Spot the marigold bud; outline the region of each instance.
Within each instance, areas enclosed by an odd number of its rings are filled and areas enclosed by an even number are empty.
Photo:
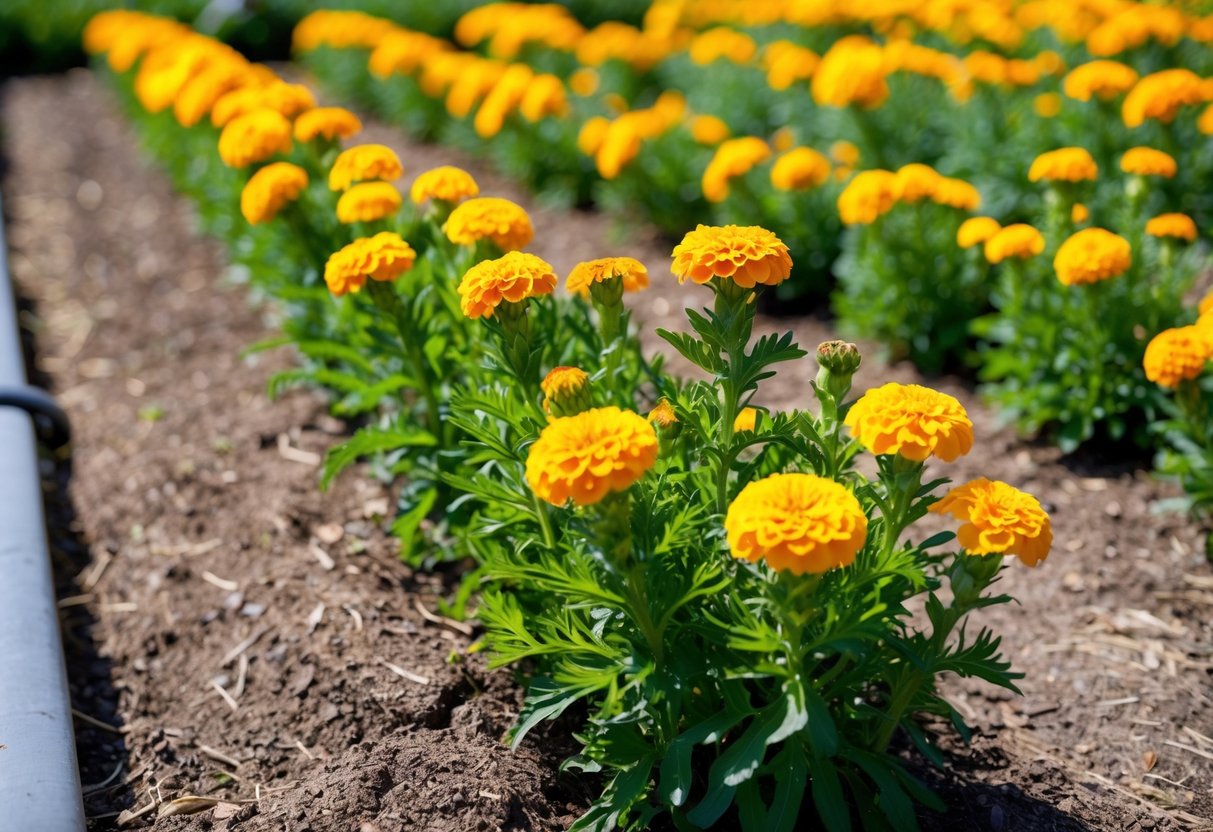
[[[855,344],[839,340],[820,343],[815,354],[819,369],[816,381],[818,387],[829,392],[836,401],[841,401],[850,390],[854,374],[859,369],[862,359],[861,353]]]
[[[555,417],[573,416],[590,409],[593,405],[588,373],[578,368],[561,366],[551,370],[541,383],[541,389],[545,397],[543,403],[544,411]]]

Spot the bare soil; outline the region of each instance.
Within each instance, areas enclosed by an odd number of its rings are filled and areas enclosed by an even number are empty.
[[[190,208],[142,154],[108,94],[83,71],[60,77],[9,81],[0,92],[5,198],[12,272],[30,305],[24,321],[35,336],[35,370],[69,411],[76,433],[70,465],[59,459],[47,484],[87,810],[93,827],[180,830],[551,830],[567,828],[598,784],[556,772],[568,749],[563,730],[538,731],[516,754],[501,743],[522,696],[512,676],[464,653],[471,637],[434,617],[435,600],[449,589],[441,575],[414,574],[397,560],[385,527],[392,495],[363,471],[350,472],[327,494],[316,490],[318,460],[346,429],[326,415],[323,399],[301,391],[271,403],[263,394],[268,377],[291,362],[285,352],[241,359],[240,349],[273,334],[272,311],[252,307],[244,291],[227,280],[221,247],[198,236]],[[1056,549],[1042,568],[1009,570],[1005,588],[1021,603],[989,611],[980,621],[1005,635],[1005,650],[1025,676],[1021,699],[961,680],[948,681],[947,694],[978,731],[968,748],[940,733],[951,760],[945,772],[910,758],[954,808],[945,816],[923,817],[925,828],[944,830],[1213,830],[1213,579],[1196,530],[1182,517],[1151,510],[1177,491],[1128,463],[1062,455],[1003,430],[962,381],[948,378],[928,381],[962,398],[978,426],[979,448],[946,470],[952,478],[1000,477],[1040,495],[1055,519]],[[396,146],[412,173],[443,162],[466,166],[489,193],[512,197],[530,208],[539,234],[533,249],[563,272],[580,259],[626,252],[648,263],[655,283],[636,309],[647,325],[681,326],[681,305],[701,301],[702,289],[679,287],[666,271],[670,245],[639,229],[623,232],[600,215],[545,208],[474,161],[373,124],[364,138]],[[808,404],[808,378],[783,374],[766,387],[762,403],[774,408]],[[763,322],[793,330],[806,347],[833,336],[827,323],[804,318]],[[867,360],[861,384],[921,380],[911,368]],[[191,815],[170,814],[190,795],[219,802]]]

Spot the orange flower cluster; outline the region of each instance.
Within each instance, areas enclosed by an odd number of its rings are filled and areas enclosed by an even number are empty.
[[[771,154],[770,147],[761,139],[754,137],[742,137],[725,141],[719,146],[704,172],[701,185],[704,196],[709,202],[722,202],[729,195],[729,181],[743,175],[759,164],[767,160]]]
[[[410,198],[414,204],[420,205],[431,199],[441,202],[454,204],[479,195],[479,186],[471,175],[460,168],[452,166],[440,166],[424,172],[415,179],[411,187]]]
[[[459,205],[452,211],[443,228],[449,240],[458,245],[473,245],[482,240],[488,240],[504,252],[516,251],[528,245],[533,238],[534,232],[529,216],[520,206],[506,199],[491,197],[480,197],[467,200]]]
[[[305,170],[291,163],[275,162],[260,169],[250,178],[243,189],[241,197],[241,213],[249,223],[254,225],[271,221],[287,203],[295,201],[308,185],[308,176]]]
[[[1097,179],[1098,171],[1097,165],[1087,150],[1077,147],[1068,147],[1040,154],[1031,164],[1028,177],[1031,182],[1046,181],[1078,182]]]
[[[921,386],[888,383],[880,387],[868,390],[851,407],[843,421],[854,437],[870,452],[877,455],[897,454],[909,460],[921,462],[933,455],[946,462],[951,462],[970,451],[973,444],[972,423],[960,402],[952,396]]]
[[[728,225],[721,227],[708,226],[700,224],[694,231],[688,232],[674,250],[672,269],[681,283],[688,279],[704,285],[714,278],[731,280],[742,288],[753,288],[757,285],[777,285],[789,277],[792,264],[787,246],[773,233],[761,227]]]
[[[589,295],[591,286],[595,283],[600,283],[617,278],[622,280],[623,290],[628,293],[640,291],[650,286],[647,268],[636,259],[629,257],[609,257],[578,263],[569,274],[566,281],[566,288],[569,293],[585,297]]]
[[[1154,217],[1147,221],[1145,228],[1147,234],[1160,238],[1173,238],[1193,242],[1197,236],[1197,229],[1194,221],[1188,215],[1180,213],[1168,213]]]
[[[521,303],[527,299],[549,294],[556,288],[557,280],[551,265],[535,255],[511,250],[499,259],[481,261],[466,272],[458,287],[463,315],[471,318],[492,317],[496,309],[502,302]]]
[[[292,131],[291,122],[276,110],[261,109],[236,117],[224,127],[219,139],[218,148],[221,159],[228,167],[241,168],[265,160],[276,154],[290,152],[292,145],[291,135]]]
[[[1148,344],[1144,354],[1143,365],[1147,379],[1163,387],[1176,388],[1185,380],[1192,380],[1201,375],[1213,356],[1213,329],[1195,325],[1168,329],[1155,336]]]
[[[613,492],[626,491],[656,463],[658,442],[654,427],[650,422],[636,413],[612,406],[588,410],[573,416],[554,419],[544,428],[528,452],[525,473],[528,484],[539,498],[553,505],[563,506],[571,500],[577,507],[596,504]]]
[[[300,114],[294,123],[294,136],[297,141],[305,142],[320,138],[330,141],[351,137],[362,131],[362,124],[359,118],[350,111],[340,107],[325,107],[311,109]]]
[[[836,41],[821,59],[812,77],[811,88],[813,99],[821,106],[844,107],[852,105],[869,109],[881,105],[889,95],[883,49],[864,36],[849,36]]]
[[[381,232],[369,238],[360,238],[331,255],[326,263],[324,277],[329,290],[337,297],[361,290],[368,279],[384,282],[392,282],[412,268],[416,258],[416,253],[409,244],[393,232]]]
[[[1063,91],[1068,97],[1082,101],[1090,101],[1093,97],[1108,100],[1129,90],[1135,85],[1139,77],[1137,71],[1126,65],[1112,60],[1095,60],[1076,67],[1067,74],[1063,83]]]
[[[812,148],[804,147],[796,147],[781,155],[772,166],[770,177],[772,186],[781,191],[803,190],[819,187],[828,180],[831,172],[831,166],[827,157]]]
[[[1190,70],[1181,68],[1163,70],[1141,78],[1127,95],[1122,106],[1122,117],[1126,127],[1138,127],[1148,120],[1156,120],[1165,124],[1170,123],[1183,107],[1199,104],[1207,100],[1206,88],[1199,76]]]
[[[1123,154],[1120,161],[1121,170],[1125,173],[1142,176],[1159,176],[1165,178],[1173,178],[1178,170],[1177,164],[1174,158],[1165,152],[1144,146],[1138,146],[1130,149]]]
[[[560,417],[576,415],[592,407],[589,376],[585,371],[575,367],[560,366],[552,369],[545,377],[540,385],[544,398],[543,406],[545,413]]]
[[[367,144],[348,148],[338,155],[329,172],[328,182],[331,190],[338,191],[346,191],[356,183],[372,180],[394,180],[403,175],[404,169],[397,154],[392,149],[380,144]]]
[[[1054,258],[1054,268],[1059,282],[1068,286],[1094,283],[1120,275],[1129,269],[1132,263],[1131,249],[1128,240],[1102,228],[1087,228],[1077,232],[1061,244]]]
[[[1016,223],[1000,229],[985,241],[984,254],[989,263],[998,264],[1009,258],[1028,259],[1042,253],[1045,247],[1045,240],[1038,230],[1028,224]]]
[[[336,212],[339,222],[347,224],[358,222],[371,222],[386,218],[400,210],[403,200],[398,190],[389,182],[364,182],[352,186],[340,196],[336,208]]]
[[[1003,482],[980,478],[956,487],[928,509],[932,512],[951,515],[962,522],[957,534],[960,545],[972,555],[1015,555],[1027,566],[1034,567],[1046,558],[1051,547],[1053,535],[1050,518],[1036,498]]]
[[[1001,225],[994,218],[981,216],[969,218],[960,225],[957,232],[957,245],[964,250],[986,242],[1001,230]]]

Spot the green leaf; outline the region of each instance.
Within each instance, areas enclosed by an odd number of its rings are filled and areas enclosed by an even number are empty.
[[[694,746],[704,743],[718,741],[720,737],[746,717],[747,713],[733,713],[726,711],[699,723],[678,736],[668,747],[665,757],[661,764],[658,794],[663,801],[673,806],[682,806],[687,799],[692,780],[691,759]]]
[[[803,700],[803,691],[797,685],[788,690],[776,702],[760,712],[740,738],[723,753],[712,768],[710,779],[713,788],[721,786],[735,786],[752,777],[764,758],[767,746],[784,739],[807,725],[808,717]]]
[[[792,832],[796,828],[804,795],[807,778],[807,763],[800,744],[795,742],[786,744],[783,750],[772,762],[771,768],[776,779],[776,786],[773,798],[767,814],[767,831],[772,832]]]
[[[718,786],[710,789],[708,795],[687,815],[687,819],[692,823],[701,828],[707,828],[713,825],[727,810],[732,803],[736,790],[736,786]]]
[[[511,750],[516,750],[529,731],[544,720],[556,718],[580,698],[597,689],[597,685],[590,687],[572,688],[556,683],[551,678],[541,676],[532,679],[516,726],[513,730],[510,744]]]
[[[358,431],[347,441],[330,449],[325,459],[320,488],[326,488],[339,473],[360,458],[377,453],[407,447],[436,445],[436,438],[431,434],[421,429],[385,428],[375,426],[369,426]]]
[[[850,806],[844,798],[840,781],[833,763],[829,758],[809,757],[808,762],[811,778],[811,787],[814,804],[827,832],[850,832],[851,828]]]
[[[593,804],[587,812],[569,827],[569,832],[609,832],[617,827],[620,817],[642,798],[649,784],[649,775],[653,762],[651,758],[644,758],[632,767],[617,774],[608,785],[600,799]]]
[[[401,543],[401,556],[406,561],[411,562],[416,548],[416,536],[421,523],[429,513],[435,504],[438,496],[437,488],[427,488],[417,496],[415,501],[411,508],[397,517],[392,526],[392,533]]]
[[[805,691],[805,706],[807,713],[807,721],[811,745],[814,754],[821,756],[832,756],[837,753],[839,745],[839,736],[828,707],[824,700],[814,691],[810,689]]]

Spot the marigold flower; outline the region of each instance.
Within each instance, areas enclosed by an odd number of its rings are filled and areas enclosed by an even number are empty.
[[[1165,124],[1170,123],[1184,106],[1200,104],[1206,100],[1201,78],[1189,69],[1167,69],[1141,78],[1128,94],[1122,106],[1122,119],[1127,127],[1137,127],[1149,119],[1157,120]]]
[[[1147,234],[1161,238],[1176,238],[1191,242],[1197,238],[1197,228],[1192,218],[1185,214],[1179,213],[1169,213],[1154,217],[1147,221],[1145,229]]]
[[[285,162],[274,162],[260,169],[248,180],[241,193],[241,211],[247,222],[253,225],[271,221],[286,203],[296,200],[308,184],[308,176],[305,170],[293,164]]]
[[[701,185],[704,196],[709,202],[721,202],[728,197],[730,180],[745,174],[757,165],[768,159],[771,153],[769,146],[761,139],[750,136],[727,140],[720,144],[703,173]]]
[[[960,179],[949,177],[940,177],[936,183],[931,198],[935,203],[965,211],[975,210],[981,206],[981,196],[979,191],[970,183]]]
[[[860,172],[848,183],[837,200],[837,205],[842,222],[848,225],[873,223],[895,205],[900,193],[898,176],[887,170],[875,169]]]
[[[554,368],[546,375],[540,385],[544,398],[543,407],[545,412],[557,417],[571,416],[592,408],[589,375],[584,371],[575,367],[562,366]]]
[[[850,565],[866,541],[868,521],[858,500],[846,487],[832,480],[811,474],[787,473],[774,475],[747,484],[729,506],[724,522],[729,549],[733,557],[756,563],[764,559],[771,568],[801,575],[824,573],[830,569]]]
[[[518,106],[518,110],[522,117],[531,123],[535,123],[548,116],[564,116],[568,111],[567,93],[564,84],[559,77],[546,73],[537,75],[527,87]]]
[[[963,522],[956,534],[962,549],[973,555],[1016,555],[1026,566],[1033,567],[1047,557],[1052,543],[1051,520],[1036,498],[1003,482],[980,478],[953,488],[939,501],[930,506],[929,511],[939,514],[949,514]]]
[[[867,391],[852,405],[843,422],[859,442],[874,455],[898,454],[909,460],[921,462],[933,455],[946,462],[951,462],[970,451],[973,444],[972,423],[960,402],[952,396],[918,385],[887,384]]]
[[[585,296],[589,295],[591,285],[616,278],[621,278],[624,292],[636,292],[647,288],[649,284],[647,268],[636,259],[629,257],[608,257],[579,263],[572,269],[566,281],[566,288],[570,293]]]
[[[932,198],[942,177],[938,172],[928,165],[917,163],[913,163],[901,167],[896,173],[896,182],[895,189],[898,199],[905,203],[913,203],[925,199]]]
[[[779,157],[772,167],[770,177],[772,186],[779,190],[786,191],[811,189],[819,186],[828,180],[831,170],[830,162],[825,156],[812,148],[798,147],[790,150]]]
[[[504,301],[519,303],[527,299],[549,294],[556,288],[557,280],[551,265],[535,255],[511,250],[501,258],[483,261],[475,265],[466,272],[458,287],[462,313],[470,318],[492,317],[497,306]]]
[[[356,183],[371,180],[394,180],[403,175],[404,169],[397,154],[392,149],[380,144],[365,144],[346,149],[338,155],[329,172],[328,182],[331,190],[344,192]]]
[[[1197,120],[1197,127],[1198,131],[1205,135],[1213,135],[1213,105],[1204,109]]]
[[[585,121],[579,131],[577,143],[580,152],[588,156],[594,156],[602,146],[612,122],[604,116],[593,116]]]
[[[862,36],[849,36],[836,41],[821,59],[812,76],[811,93],[816,103],[823,106],[844,107],[853,104],[865,108],[874,108],[882,104],[889,94],[883,51],[879,46]]]
[[[1078,147],[1069,147],[1043,153],[1037,156],[1030,167],[1028,177],[1030,181],[1058,181],[1075,182],[1096,179],[1098,172],[1098,167],[1088,151]]]
[[[400,193],[390,182],[367,182],[355,185],[340,196],[336,208],[336,212],[339,222],[347,224],[357,222],[370,222],[385,218],[397,212],[401,207],[403,199]]]
[[[652,409],[646,418],[657,428],[667,428],[679,422],[673,407],[667,398],[663,398]]]
[[[1125,238],[1101,228],[1088,228],[1078,231],[1061,244],[1054,258],[1054,267],[1059,281],[1066,286],[1093,283],[1123,274],[1132,264],[1130,244]]]
[[[528,452],[525,475],[530,488],[544,501],[561,507],[571,499],[577,507],[597,504],[610,493],[625,491],[641,478],[656,462],[659,442],[653,425],[638,414],[612,406],[587,410],[576,415],[552,420],[542,431]]]
[[[1061,97],[1055,93],[1043,93],[1036,96],[1033,100],[1033,108],[1035,113],[1042,118],[1054,118],[1060,113],[1062,102]]]
[[[192,127],[210,114],[219,99],[231,91],[248,86],[261,86],[265,81],[264,74],[269,72],[263,67],[255,67],[239,60],[211,65],[190,79],[181,89],[173,103],[173,114],[182,127]]]
[[[216,100],[211,110],[211,120],[214,127],[222,127],[238,116],[258,110],[267,109],[276,111],[286,117],[291,118],[315,106],[315,97],[307,87],[274,79],[267,84],[243,86],[226,93]]]
[[[390,232],[380,232],[372,237],[358,239],[331,255],[326,264],[324,276],[326,284],[334,295],[340,297],[347,293],[360,291],[368,278],[383,282],[391,282],[412,268],[417,256],[412,247],[397,234]]]
[[[1174,158],[1165,152],[1144,146],[1138,146],[1130,149],[1123,154],[1120,161],[1121,170],[1126,173],[1142,176],[1158,176],[1166,178],[1173,178],[1177,172],[1177,164]]]
[[[1042,253],[1045,247],[1045,240],[1038,230],[1028,224],[1018,223],[1003,227],[985,242],[984,253],[988,263],[997,264],[1009,258],[1027,259]]]
[[[1076,67],[1067,74],[1063,82],[1063,91],[1068,97],[1082,101],[1088,101],[1093,97],[1107,100],[1128,90],[1136,84],[1139,76],[1136,70],[1120,62],[1109,60],[1095,60]]]
[[[787,279],[790,274],[792,263],[787,247],[772,231],[756,226],[708,226],[700,224],[695,230],[688,232],[672,252],[672,270],[682,284],[688,278],[698,284],[707,284],[712,278],[730,279],[742,288],[752,288],[756,285],[777,285]]]
[[[457,203],[469,198],[476,197],[479,193],[478,185],[472,176],[461,168],[447,165],[437,167],[422,173],[414,181],[411,187],[410,196],[413,203],[419,205],[430,199],[450,203]]]
[[[362,123],[355,114],[344,108],[338,107],[322,107],[305,111],[296,118],[294,129],[295,140],[305,142],[321,137],[330,141],[339,138],[348,138],[362,131]]]
[[[738,64],[747,63],[753,58],[757,50],[755,42],[751,37],[728,27],[721,26],[706,31],[698,35],[691,41],[688,52],[690,58],[697,66],[705,66],[723,58]]]
[[[829,155],[836,165],[847,167],[853,167],[857,165],[860,158],[860,151],[858,147],[851,142],[844,140],[840,140],[835,142],[830,146]]]
[[[458,245],[473,245],[481,239],[488,239],[504,252],[515,251],[528,245],[533,238],[534,233],[530,218],[520,206],[506,199],[491,197],[480,197],[467,200],[453,210],[442,228],[450,241]]]
[[[569,86],[575,94],[581,97],[587,97],[594,94],[599,87],[600,79],[597,71],[588,67],[582,67],[571,74],[569,78]]]
[[[786,40],[769,43],[764,49],[762,57],[763,67],[766,71],[768,85],[774,90],[785,90],[797,82],[810,78],[819,66],[821,58],[812,50]]]
[[[228,167],[241,168],[262,161],[278,153],[288,153],[292,147],[290,122],[281,114],[273,110],[257,110],[235,118],[224,127],[219,139],[218,148],[221,159]]]
[[[1086,222],[1089,217],[1089,209],[1084,203],[1074,203],[1071,208],[1071,221],[1076,224]]]
[[[1198,315],[1202,317],[1213,314],[1213,290],[1210,290],[1201,300],[1198,305]]]
[[[757,409],[753,407],[745,407],[736,415],[733,425],[734,432],[745,432],[754,431],[757,424],[759,413]]]
[[[957,245],[963,249],[971,248],[987,241],[1001,230],[1001,225],[994,218],[981,216],[967,219],[959,226],[957,233]]]
[[[711,115],[697,115],[690,121],[690,130],[693,138],[697,143],[708,146],[713,146],[719,144],[729,138],[731,131],[725,122],[717,116]]]
[[[1165,330],[1154,337],[1148,344],[1144,354],[1143,365],[1147,379],[1164,387],[1175,389],[1183,380],[1191,380],[1200,376],[1213,356],[1213,331],[1207,331],[1199,326],[1185,326]]]

